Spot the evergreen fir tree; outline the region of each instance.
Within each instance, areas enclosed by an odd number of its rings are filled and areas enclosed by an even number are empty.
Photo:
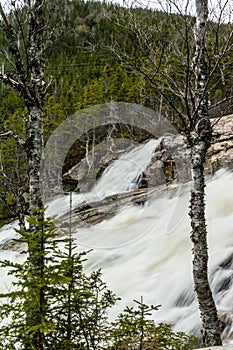
[[[1,327],[0,332],[0,342],[5,350],[16,349],[16,343],[21,350],[53,350],[86,349],[97,349],[100,344],[107,343],[110,326],[107,316],[107,310],[117,302],[116,296],[110,291],[102,280],[100,270],[93,272],[89,275],[84,273],[83,264],[87,252],[75,252],[76,248],[71,236],[67,238],[56,239],[54,226],[50,220],[44,221],[43,214],[39,217],[29,219],[41,229],[36,234],[19,229],[20,237],[17,242],[30,244],[31,250],[38,247],[38,240],[43,246],[36,260],[41,262],[35,274],[35,267],[32,268],[30,256],[27,256],[23,264],[4,261],[0,266],[11,269],[9,274],[13,276],[13,289],[0,295],[3,302],[0,312]],[[29,313],[33,310],[34,320]],[[35,346],[35,338],[39,340]],[[30,322],[28,320],[28,313]]]

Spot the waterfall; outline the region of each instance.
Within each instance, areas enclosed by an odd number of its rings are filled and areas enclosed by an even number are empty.
[[[84,203],[96,200],[100,200],[107,196],[128,191],[137,188],[142,173],[149,164],[156,148],[160,145],[160,139],[156,140],[153,139],[145,144],[140,144],[131,151],[122,155],[105,169],[100,179],[92,189],[91,192],[78,194],[77,193],[73,195],[73,203],[74,207]],[[69,198],[64,198],[64,196],[59,196],[50,203],[47,212],[48,217],[56,215],[60,216],[69,210]]]
[[[113,162],[110,166],[106,168],[102,176],[98,182],[97,182],[92,191],[97,193],[100,198],[119,193],[136,189],[142,173],[146,168],[150,162],[150,161],[155,150],[159,145],[160,139],[158,140],[151,140],[144,145],[144,144],[138,146],[130,152],[122,155],[119,159]]]
[[[139,300],[142,295],[146,304],[162,304],[161,308],[154,314],[156,322],[167,322],[173,325],[174,329],[200,335],[200,318],[192,280],[192,258],[190,236],[190,224],[188,213],[190,184],[169,187],[163,192],[156,192],[143,207],[130,204],[119,209],[115,216],[92,227],[74,230],[74,237],[78,243],[78,249],[83,250],[92,246],[93,251],[89,253],[85,268],[89,271],[102,267],[103,277],[109,287],[122,299],[111,312],[111,318],[121,311],[125,305],[133,305],[133,299]],[[215,175],[208,177],[206,191],[208,234],[208,242],[210,259],[209,268],[211,284],[221,319],[225,321],[227,325],[223,334],[225,344],[233,342],[232,311],[233,289],[233,198],[232,194],[233,174],[226,170],[220,170]],[[141,145],[127,155],[123,156],[106,169],[99,181],[89,194],[74,194],[73,198],[74,206],[84,201],[95,198],[102,198],[107,195],[135,188],[142,172],[149,163],[152,155],[160,140],[151,141],[146,145]],[[49,206],[48,215],[62,213],[69,209],[69,201],[68,196],[59,196]],[[0,230],[0,246],[16,235],[14,231],[16,223],[3,226]],[[23,257],[9,246],[8,250],[0,250],[0,257],[20,261]],[[168,229],[173,221],[174,212],[177,208],[178,194],[180,210],[184,213],[182,220],[178,220],[173,230]],[[0,284],[2,291],[10,281],[10,277],[6,279],[6,271],[0,273]]]

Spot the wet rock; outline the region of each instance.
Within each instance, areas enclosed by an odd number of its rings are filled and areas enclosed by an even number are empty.
[[[90,191],[98,179],[109,164],[116,159],[118,159],[121,154],[131,151],[137,144],[136,142],[129,139],[112,139],[95,146],[80,162],[69,170],[63,177],[63,190],[69,188],[69,184],[76,185],[72,191],[78,191],[85,192]]]
[[[216,124],[215,120],[212,121],[213,127],[213,140],[210,148],[208,153],[207,164],[207,172],[213,173],[223,167],[226,168],[233,169],[233,115],[229,115],[221,118]]]
[[[26,243],[18,242],[20,241],[13,239],[9,239],[11,240],[8,240],[2,244],[0,246],[0,250],[9,250],[18,251],[20,252],[27,249],[27,245]]]
[[[78,229],[76,228],[87,227],[99,223],[104,220],[108,219],[112,217],[116,214],[120,207],[130,204],[138,205],[143,206],[144,204],[155,192],[158,193],[165,190],[166,186],[160,186],[149,188],[143,188],[127,192],[112,195],[105,198],[99,201],[88,202],[88,203],[79,206],[71,211],[71,216],[72,228]],[[67,222],[70,222],[70,213],[67,213],[62,216],[56,221],[56,225],[60,233],[63,231],[67,233]]]
[[[190,149],[186,147],[186,143],[185,138],[181,135],[173,136],[175,135],[164,135],[163,142],[163,146],[153,157],[150,165],[146,171],[148,182],[156,186],[155,177],[157,177],[159,184],[165,179],[167,184],[175,180],[184,183],[191,179],[190,158]],[[208,151],[205,168],[206,174],[211,173],[212,174],[223,167],[226,168],[233,169],[233,115],[223,117],[217,121],[216,119],[212,120],[213,130],[213,139],[210,147]]]
[[[141,184],[139,187],[144,188],[146,183],[149,186],[159,186],[163,184],[178,181],[184,183],[191,179],[190,158],[190,149],[187,148],[185,138],[181,135],[174,135],[168,134],[163,137],[159,148],[155,152],[148,167],[143,173],[141,179]],[[63,179],[64,189],[71,188],[76,191],[86,192],[90,190],[108,165],[122,154],[133,149],[137,143],[129,139],[112,139],[94,147],[81,162],[72,168],[65,174]],[[222,117],[220,120],[212,119],[213,129],[213,138],[211,146],[208,153],[205,169],[207,173],[213,173],[222,167],[233,169],[233,115]]]

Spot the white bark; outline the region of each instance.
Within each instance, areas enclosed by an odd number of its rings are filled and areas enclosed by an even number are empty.
[[[43,103],[45,91],[44,70],[44,47],[45,45],[43,32],[45,28],[44,18],[42,8],[45,0],[36,0],[32,2],[24,1],[27,6],[27,11],[25,23],[27,27],[24,32],[24,24],[20,27],[21,33],[16,33],[10,21],[0,5],[0,14],[3,20],[3,29],[9,44],[9,53],[15,69],[14,73],[6,73],[0,74],[0,78],[4,83],[9,85],[19,92],[23,96],[28,113],[26,140],[22,140],[11,131],[1,135],[0,138],[14,137],[16,141],[24,145],[28,160],[29,190],[29,198],[30,212],[32,216],[36,213],[36,209],[41,210],[43,206],[42,199],[40,191],[39,176],[43,145]],[[24,38],[22,48],[17,44],[19,36]]]
[[[26,149],[28,160],[29,186],[29,202],[30,214],[33,216],[36,212],[39,208],[39,210],[43,208],[43,203],[40,188],[40,167],[42,158],[43,140],[43,113],[41,109],[35,106],[33,106],[30,110],[29,118],[27,128],[27,136]]]
[[[190,209],[191,225],[192,226],[191,239],[193,243],[193,275],[195,287],[195,291],[197,295],[202,321],[203,343],[207,346],[221,345],[220,328],[216,307],[210,287],[208,277],[208,258],[207,233],[205,215],[205,188],[204,165],[207,148],[205,142],[197,142],[192,148],[192,169],[193,183],[191,193]]]
[[[207,87],[208,75],[206,57],[206,36],[208,13],[208,0],[196,0],[196,13],[195,48],[194,65],[196,82],[195,93],[196,114],[194,117],[196,120],[196,129],[192,136],[191,143],[192,181],[192,185],[190,206],[191,228],[192,226],[191,238],[193,245],[193,275],[195,287],[195,291],[197,295],[202,321],[202,327],[203,343],[207,346],[221,345],[221,339],[220,324],[218,319],[217,310],[210,287],[208,277],[208,258],[207,235],[205,212],[205,186],[204,165],[207,151],[210,145],[212,134],[212,130],[208,113],[208,100]]]
[[[35,240],[28,239],[28,252],[30,257],[31,271],[31,285],[27,288],[32,288],[31,305],[25,305],[25,309],[28,327],[32,327],[40,325],[43,319],[43,306],[44,301],[43,286],[38,285],[38,290],[32,290],[36,280],[40,281],[42,279],[44,264],[44,246],[42,230],[44,221],[43,212],[43,203],[40,188],[40,169],[42,156],[43,142],[43,106],[45,90],[44,71],[44,35],[45,23],[43,11],[44,0],[28,1],[24,0],[26,21],[20,25],[18,34],[14,29],[0,5],[0,14],[3,20],[3,29],[9,44],[9,53],[15,69],[14,73],[8,73],[0,74],[0,79],[6,84],[10,85],[19,92],[24,99],[28,112],[26,136],[24,147],[27,155],[28,165],[29,187],[29,215],[35,219],[29,222],[29,233],[33,233],[37,235]],[[24,344],[26,349],[32,346],[37,349],[43,349],[42,333],[39,329],[29,336],[28,344]],[[19,37],[23,38],[23,47],[21,48],[17,41]],[[7,137],[11,134],[5,133],[2,137]]]

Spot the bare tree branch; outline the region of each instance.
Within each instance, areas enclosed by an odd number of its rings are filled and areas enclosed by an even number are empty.
[[[25,144],[25,139],[24,139],[18,135],[18,134],[13,131],[10,131],[0,134],[0,140],[6,140],[12,137],[13,138],[14,138],[17,143],[22,146],[26,145]]]

